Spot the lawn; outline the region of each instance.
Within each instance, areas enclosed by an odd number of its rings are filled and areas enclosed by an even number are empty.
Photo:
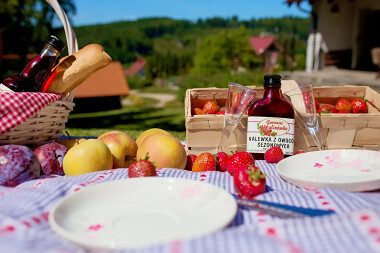
[[[112,130],[118,130],[126,133],[133,138],[135,138],[142,132],[151,128],[160,128],[166,130],[180,140],[186,140],[184,108],[183,106],[159,108],[143,107],[132,107],[130,106],[119,109],[109,111],[85,113],[70,114],[64,131],[68,131],[71,136],[98,136],[103,133]]]

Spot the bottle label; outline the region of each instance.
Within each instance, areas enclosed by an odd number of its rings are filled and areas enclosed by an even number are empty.
[[[0,84],[0,92],[15,92],[13,91],[1,83]]]
[[[268,117],[248,116],[247,133],[247,152],[252,153],[265,153],[268,148],[275,146],[279,146],[282,150],[285,155],[293,155],[294,149],[295,124],[295,120],[288,118]]]

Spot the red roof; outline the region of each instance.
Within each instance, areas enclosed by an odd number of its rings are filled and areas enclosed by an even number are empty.
[[[111,62],[108,66],[95,72],[75,89],[75,98],[96,97],[118,96],[123,95],[129,95],[129,87],[123,72],[122,66],[120,62],[116,61],[115,62]]]
[[[124,74],[127,76],[133,76],[140,72],[144,67],[146,62],[146,60],[142,58],[139,58],[133,63],[132,64],[129,68],[124,70]]]
[[[257,55],[260,55],[264,53],[271,45],[274,42],[275,38],[276,37],[270,36],[263,36],[259,37],[252,37],[250,38],[250,42],[254,51],[255,51]]]

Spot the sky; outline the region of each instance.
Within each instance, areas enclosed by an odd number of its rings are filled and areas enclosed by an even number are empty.
[[[107,23],[118,21],[135,20],[140,18],[153,17],[165,17],[195,21],[200,18],[203,19],[215,17],[230,18],[236,15],[239,20],[246,20],[270,17],[281,17],[287,15],[303,17],[308,17],[308,15],[300,11],[294,3],[290,8],[284,0],[133,0],[75,0],[76,10],[76,15],[72,16],[72,26],[76,26]],[[305,9],[311,9],[306,0],[301,6]]]

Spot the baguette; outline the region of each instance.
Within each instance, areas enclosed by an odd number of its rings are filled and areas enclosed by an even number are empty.
[[[106,53],[101,45],[95,44],[89,44],[73,54],[62,58],[57,65],[53,68],[49,77],[45,83],[43,88],[43,92],[67,94],[89,77],[93,73],[100,69],[105,67],[111,63],[112,61],[111,57]]]

